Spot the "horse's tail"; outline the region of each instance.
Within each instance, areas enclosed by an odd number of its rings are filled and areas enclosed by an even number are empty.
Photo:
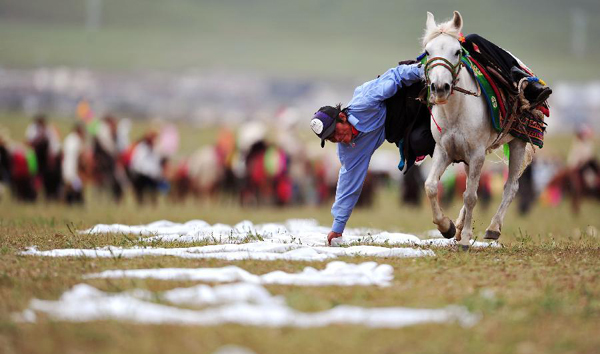
[[[527,142],[525,150],[525,155],[518,175],[519,177],[520,178],[525,169],[531,164],[533,158],[534,150],[533,144]]]

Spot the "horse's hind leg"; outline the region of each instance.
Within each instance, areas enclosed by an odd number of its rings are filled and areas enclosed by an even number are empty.
[[[432,167],[425,182],[425,190],[432,209],[433,218],[433,222],[437,225],[438,229],[444,237],[449,238],[454,237],[455,231],[454,225],[450,219],[444,215],[438,200],[438,183],[441,176],[450,163],[450,161],[445,151],[438,145],[434,151],[432,162]]]
[[[465,249],[469,247],[472,236],[472,214],[477,201],[477,192],[482,169],[485,159],[485,151],[473,151],[469,163],[466,189],[463,195],[464,204],[463,207],[464,213],[461,209],[462,219],[461,221],[461,215],[459,215],[459,221],[462,227],[461,236],[459,243]]]
[[[509,171],[507,180],[505,184],[501,203],[489,226],[486,231],[484,238],[495,240],[500,237],[503,220],[508,207],[514,198],[518,189],[518,180],[523,169],[522,165],[527,154],[526,147],[527,143],[519,139],[513,139],[509,144],[510,155],[509,162]]]

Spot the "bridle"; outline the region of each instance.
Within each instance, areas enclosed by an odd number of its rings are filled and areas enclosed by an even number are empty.
[[[441,66],[451,72],[452,78],[452,89],[459,80],[458,76],[461,70],[463,65],[462,61],[460,61],[455,65],[450,62],[450,61],[443,57],[434,57],[427,60],[424,70],[427,87],[431,85],[431,81],[429,77],[429,74],[432,69],[436,67]]]
[[[453,64],[447,59],[443,57],[436,57],[430,58],[425,62],[424,73],[427,88],[427,92],[430,93],[431,87],[431,81],[429,77],[430,71],[437,66],[441,66],[450,71],[452,77],[451,90],[451,95],[455,90],[466,95],[469,95],[477,97],[481,96],[481,87],[476,82],[477,92],[470,91],[457,86],[459,79],[459,75],[462,68],[465,65],[463,60],[468,61],[469,53],[461,45],[461,57],[457,64]],[[435,104],[428,100],[427,101],[426,105],[429,110],[432,119],[436,126],[438,131],[442,134],[442,130],[441,128],[435,119],[431,106]],[[428,53],[425,52],[416,59],[420,61],[426,57]]]
[[[477,83],[477,92],[470,91],[460,87],[457,84],[459,80],[459,75],[461,70],[464,65],[462,58],[459,60],[457,64],[452,64],[450,61],[443,57],[434,57],[426,60],[424,71],[426,84],[429,91],[431,86],[431,81],[429,77],[429,74],[432,69],[436,67],[441,66],[448,70],[452,76],[451,91],[451,95],[455,90],[464,94],[473,96],[478,97],[481,95],[481,89]],[[468,55],[465,49],[461,49],[462,56]],[[423,54],[426,56],[426,53]]]

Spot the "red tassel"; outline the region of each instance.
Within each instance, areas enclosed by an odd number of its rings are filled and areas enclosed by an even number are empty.
[[[434,122],[439,132],[442,133],[442,131],[441,127],[440,127],[435,119],[435,118],[430,107],[428,106],[427,106],[430,112],[432,119]]]
[[[542,105],[539,106],[535,108],[539,110],[540,111],[541,111],[544,116],[549,117],[549,109]]]

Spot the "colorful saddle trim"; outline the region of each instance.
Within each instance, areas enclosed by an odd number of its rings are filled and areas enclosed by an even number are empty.
[[[501,132],[502,130],[502,122],[506,116],[506,109],[499,89],[482,66],[472,56],[463,56],[461,59],[468,71],[474,76],[480,87],[487,103],[491,114],[492,124],[496,131]]]

